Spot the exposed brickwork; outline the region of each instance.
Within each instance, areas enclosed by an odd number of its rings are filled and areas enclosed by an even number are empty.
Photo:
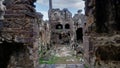
[[[72,14],[66,9],[61,10],[59,9],[51,9],[49,12],[50,25],[51,35],[51,43],[54,44],[70,44],[70,42],[74,40],[74,33],[73,35],[74,29],[73,30],[74,27],[74,21],[72,19]],[[71,40],[72,37],[73,40]]]
[[[34,3],[36,0],[24,0],[26,1],[22,0],[5,0],[4,3],[6,7],[5,13],[4,15],[4,19],[0,22],[2,27],[0,31],[1,34],[0,37],[1,42],[5,42],[3,41],[10,42],[12,47],[12,44],[17,43],[24,43],[20,46],[23,46],[24,49],[22,49],[18,52],[14,51],[14,53],[11,53],[9,62],[7,67],[10,68],[16,68],[20,67],[25,68],[35,68],[39,63],[39,53],[38,55],[39,45],[38,47],[39,43],[39,25],[40,21],[38,20],[42,19],[42,15],[38,13],[36,13],[34,8],[34,6],[35,8]],[[0,43],[1,48],[3,45],[4,47],[3,43]],[[14,47],[18,48],[15,46],[14,46]],[[0,58],[2,58],[1,56]]]
[[[114,68],[119,68],[120,64],[119,63],[120,61],[118,57],[119,57],[119,53],[120,45],[118,40],[120,40],[120,35],[119,35],[120,33],[119,28],[116,26],[118,26],[116,21],[118,21],[119,17],[120,19],[119,14],[117,14],[118,16],[114,16],[120,9],[118,6],[118,4],[116,5],[116,2],[119,3],[119,1],[115,0],[114,2],[109,0],[86,0],[86,6],[85,10],[86,8],[87,23],[84,29],[85,30],[84,33],[84,42],[83,40],[84,44],[84,55],[86,60],[86,64],[90,65],[89,66],[89,67],[100,68],[106,67],[104,68],[111,68],[109,67],[113,68],[116,67]],[[114,18],[118,18],[116,19]],[[112,7],[113,6],[115,7]],[[116,10],[115,8],[116,7]]]

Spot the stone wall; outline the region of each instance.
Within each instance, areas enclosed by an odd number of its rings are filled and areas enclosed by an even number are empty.
[[[69,9],[62,9],[64,10],[56,9],[52,9],[50,10],[49,11],[49,17],[50,21],[49,19],[50,24],[51,36],[51,44],[70,44],[70,42],[74,40],[74,27],[75,29],[74,25],[74,21],[72,19],[72,15],[70,11],[67,10]]]
[[[11,48],[12,48],[13,44],[16,49],[11,51],[14,51],[10,53],[8,52],[10,51],[6,49],[5,51],[4,48],[2,52],[2,49],[0,52],[2,53],[9,53],[8,57],[9,59],[6,60],[9,61],[4,63],[4,64],[8,63],[7,64],[5,68],[7,67],[8,68],[16,68],[20,67],[25,68],[35,68],[39,63],[39,52],[38,54],[39,46],[39,41],[40,43],[39,37],[40,39],[39,32],[39,20],[42,19],[42,15],[40,15],[37,13],[36,12],[34,8],[35,8],[34,3],[37,0],[24,0],[26,1],[21,0],[17,1],[19,0],[5,0],[4,3],[6,7],[6,10],[4,16],[4,20],[1,22],[2,26],[1,30],[0,31],[0,47],[3,48],[3,47],[8,48],[8,46],[6,46],[2,43],[7,42],[4,44],[8,45],[11,44],[10,47]],[[19,45],[22,46],[22,50],[21,48],[20,51],[16,51],[17,48],[18,50],[17,44],[15,46],[15,42],[16,43],[23,43]],[[0,55],[0,59],[2,59],[2,58],[7,56],[8,55]],[[0,67],[3,67],[1,66],[2,64],[0,63]],[[5,58],[3,60],[4,62]]]
[[[84,44],[83,42],[84,46],[84,54],[86,61],[86,62],[90,68],[119,68],[120,64],[119,54],[120,54],[119,50],[120,48],[120,32],[119,28],[117,24],[120,15],[118,14],[117,13],[120,9],[118,6],[119,2],[120,1],[114,0],[116,1],[104,0],[86,0],[86,9],[85,7],[86,11],[87,21],[86,25],[84,29],[85,30],[84,33]],[[117,16],[115,15],[117,14]]]

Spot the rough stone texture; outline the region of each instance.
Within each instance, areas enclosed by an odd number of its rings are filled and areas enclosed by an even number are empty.
[[[79,42],[83,41],[82,40],[83,30],[82,30],[84,26],[84,23],[86,23],[85,18],[85,16],[81,13],[80,9],[77,14],[74,15],[74,17],[72,17],[72,13],[67,9],[66,8],[64,9],[63,10],[50,8],[49,11],[48,15],[49,17],[50,34],[50,41],[51,47],[49,48],[53,50],[54,47],[51,46],[57,46],[55,47],[59,46],[57,47],[64,45],[62,46],[66,46],[68,45],[72,49],[76,51],[76,54],[81,53],[81,49],[83,49],[79,46],[82,46],[76,43]],[[67,54],[66,55],[65,55],[61,53],[59,53],[61,54],[57,53],[57,56],[61,57],[61,55],[65,56],[68,54],[65,52],[63,52]],[[67,62],[69,61],[73,61],[74,64],[74,59],[72,58],[69,60],[68,58]],[[78,36],[80,38],[79,41],[77,39]],[[44,32],[44,35],[47,33],[49,32]],[[54,50],[53,54],[55,52]],[[43,47],[42,49],[44,50]],[[46,53],[48,52],[43,52]],[[79,63],[78,60],[77,62]],[[65,61],[64,63],[66,63]],[[57,52],[57,49],[56,50]],[[76,59],[75,60],[76,62]]]
[[[11,57],[10,60],[8,67],[9,68],[20,68],[18,67],[23,68],[29,68],[27,67],[31,68],[34,68],[34,65],[32,60],[33,58],[30,54],[29,52],[28,54],[29,50],[27,48],[28,47],[24,47],[25,49],[22,50],[17,53],[16,51]],[[30,58],[31,58],[31,59],[30,60]]]
[[[49,12],[49,20],[50,24],[51,36],[50,35],[51,39],[51,43],[54,44],[71,44],[69,43],[74,44],[74,42],[78,39],[76,38],[78,34],[77,35],[77,31],[80,29],[82,30],[79,32],[78,33],[81,33],[81,37],[83,33],[82,31],[84,26],[86,22],[86,18],[84,14],[81,13],[81,10],[78,10],[78,13],[73,16],[75,17],[72,17],[72,14],[69,10],[65,9],[62,10],[58,9],[50,9]]]
[[[120,1],[116,0],[112,1],[114,0],[86,0],[86,8],[85,8],[86,10],[87,22],[84,28],[84,35],[83,39],[84,49],[84,56],[86,60],[86,65],[87,63],[89,67],[94,68],[119,68],[120,64],[120,60],[119,58],[120,50],[119,52],[120,46],[120,42],[119,44],[120,36],[120,31],[118,26],[119,26],[120,19],[119,19],[120,17],[118,16],[120,16],[118,12],[120,9],[119,5]]]
[[[75,31],[74,33],[75,39],[75,41],[78,41],[75,43],[81,43],[79,42],[83,40],[82,36],[83,36],[84,29],[83,31],[84,26],[86,23],[86,16],[80,12],[82,12],[82,10],[78,10],[78,13],[73,16],[73,18],[75,29],[74,27]]]
[[[106,65],[112,67],[120,68],[119,67],[119,60],[120,62],[119,56],[120,52],[119,51],[120,47],[120,43],[119,42],[115,42],[119,40],[120,40],[120,35],[115,35],[111,36],[98,36],[100,37],[96,36],[84,36],[84,40],[85,38],[88,39],[89,39],[87,43],[87,41],[86,39],[84,43],[85,47],[84,45],[85,51],[84,49],[85,54],[84,55],[87,62],[88,63],[92,66],[96,66],[94,67],[96,68],[100,67],[101,68],[105,66]],[[108,68],[110,67],[105,67]]]
[[[70,44],[71,41],[74,41],[74,28],[73,30],[74,26],[74,21],[72,19],[72,14],[66,9],[61,10],[59,9],[52,9],[50,10],[49,11],[49,17],[50,23],[51,37],[51,43],[54,44]]]
[[[74,29],[83,28],[86,22],[86,16],[80,12],[82,12],[82,10],[78,10],[77,15],[76,13],[73,17],[74,23],[76,28]]]
[[[4,12],[6,8],[3,4],[3,1],[5,0],[0,0],[0,20],[3,20],[4,18]]]
[[[43,57],[45,57],[46,54],[45,53],[49,52],[50,48],[51,48],[50,39],[50,26],[48,22],[49,21],[42,21],[40,25],[40,40],[39,47],[39,51],[43,53],[40,53],[40,58]]]
[[[35,8],[34,3],[36,0],[24,0],[26,1],[22,0],[5,0],[4,3],[6,7],[5,15],[4,16],[4,20],[1,22],[0,22],[2,25],[2,27],[0,31],[0,42],[1,42],[0,44],[1,48],[5,46],[4,45],[3,42],[6,42],[6,45],[8,44],[7,43],[11,45],[11,46],[15,44],[13,43],[24,43],[20,45],[25,49],[20,49],[19,53],[18,51],[17,53],[16,50],[13,50],[14,53],[11,52],[9,56],[10,56],[9,58],[6,66],[9,68],[34,68],[38,65],[39,61],[39,57],[38,50],[39,50],[38,45],[40,40],[39,39],[39,22],[41,21],[39,21],[42,17],[42,15],[38,13],[36,13],[34,8],[34,6]],[[6,56],[8,55],[1,55],[0,54],[0,59],[1,59]],[[7,49],[6,51],[5,50],[1,50],[1,54],[2,53],[5,53],[3,52],[4,51],[7,53]],[[17,46],[18,45],[14,46],[17,50]],[[5,47],[6,48],[9,46],[6,46]],[[1,65],[0,67],[2,67]]]

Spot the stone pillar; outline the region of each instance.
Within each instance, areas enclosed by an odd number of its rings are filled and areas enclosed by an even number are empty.
[[[52,9],[52,0],[49,0],[49,9]]]
[[[36,68],[39,64],[39,39],[35,39],[37,40],[33,43],[33,58],[34,68]]]
[[[90,63],[90,59],[89,56],[90,58],[89,51],[89,37],[91,36],[83,36],[83,46],[84,54],[85,64],[86,64],[90,67],[89,61]]]

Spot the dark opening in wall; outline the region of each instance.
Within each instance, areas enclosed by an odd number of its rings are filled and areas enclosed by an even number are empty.
[[[65,27],[65,29],[70,29],[70,25],[68,24],[66,24]]]
[[[17,43],[13,42],[11,43],[5,41],[2,43],[0,43],[0,68],[7,68],[7,66],[8,66],[11,55],[15,53],[17,54],[19,51],[23,50],[23,44],[21,43]]]
[[[70,33],[66,33],[68,34],[69,37],[70,35]]]
[[[120,46],[109,45],[107,46],[101,46],[97,47],[96,51],[95,52],[95,56],[99,58],[103,61],[110,61],[108,60],[115,61],[120,61]]]
[[[61,24],[57,24],[56,27],[56,29],[63,29],[63,25]]]
[[[107,7],[108,3],[108,0],[96,0],[95,3],[96,3],[95,6],[96,7],[95,11],[95,15],[96,21],[95,20],[97,31],[95,32],[101,33],[105,32],[106,34],[108,31],[108,24],[107,26],[108,18],[109,18],[108,15],[109,15],[108,12],[108,5]]]
[[[81,41],[84,39],[83,38],[83,32],[82,28],[78,28],[76,31],[77,42],[78,41],[82,40]]]
[[[111,6],[114,6],[115,11],[114,9],[115,14],[114,12],[115,20],[115,22],[117,30],[119,30],[120,32],[120,0],[113,0],[112,4],[113,3],[115,4]]]
[[[62,39],[62,35],[60,33],[59,35],[59,39]]]

